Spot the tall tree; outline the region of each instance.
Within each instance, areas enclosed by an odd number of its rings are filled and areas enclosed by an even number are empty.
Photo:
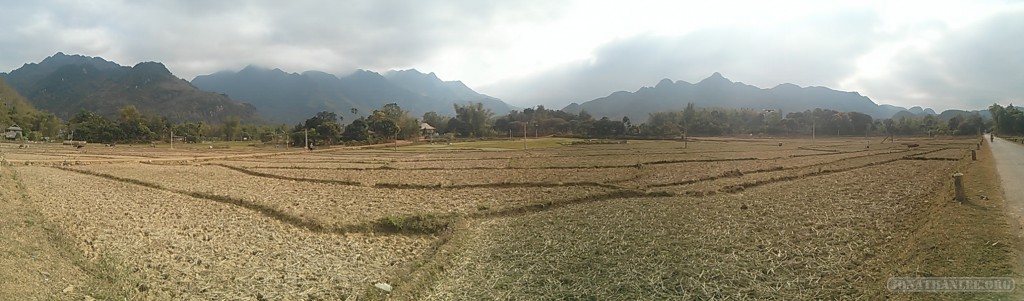
[[[225,140],[229,141],[233,141],[237,139],[241,131],[241,121],[239,117],[235,116],[231,116],[226,118],[225,119],[223,125]]]
[[[493,135],[493,131],[489,125],[490,121],[494,114],[489,108],[485,108],[482,103],[474,103],[472,102],[466,105],[453,104],[456,115],[455,119],[459,121],[455,123],[456,127],[449,129],[454,131],[459,135],[465,137],[480,137]]]
[[[426,123],[430,125],[435,128],[435,132],[441,134],[447,133],[447,129],[448,121],[450,117],[440,115],[435,112],[426,112],[422,117],[422,122]]]
[[[400,132],[400,127],[394,120],[390,118],[382,111],[376,111],[368,118],[369,128],[373,131],[373,135],[380,141],[385,141],[393,138],[397,139],[397,136]]]
[[[119,111],[118,123],[123,136],[117,140],[125,140],[133,142],[142,142],[149,141],[155,138],[155,134],[150,130],[144,117],[137,109],[134,105],[125,105]]]
[[[369,133],[369,128],[365,119],[363,118],[358,118],[351,123],[346,126],[341,136],[341,141],[352,142],[364,142],[370,140]]]

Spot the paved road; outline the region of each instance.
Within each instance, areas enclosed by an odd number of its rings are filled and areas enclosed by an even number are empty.
[[[990,145],[995,161],[998,173],[1001,179],[1002,185],[1008,205],[1013,208],[1018,216],[1024,215],[1024,144],[1016,143],[1003,139],[997,138]]]

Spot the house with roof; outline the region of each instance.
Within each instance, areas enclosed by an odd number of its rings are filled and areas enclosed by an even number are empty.
[[[16,124],[9,127],[7,128],[4,135],[5,139],[10,140],[14,140],[21,139],[23,136],[23,129],[17,125]]]
[[[430,137],[433,135],[436,130],[436,128],[425,122],[420,124],[421,135],[425,137]]]

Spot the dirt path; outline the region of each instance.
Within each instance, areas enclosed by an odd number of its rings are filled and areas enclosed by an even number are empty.
[[[1001,179],[1002,185],[1007,202],[1019,222],[1024,226],[1024,145],[1015,143],[1004,139],[996,138],[990,145],[992,153],[995,159],[998,173]]]

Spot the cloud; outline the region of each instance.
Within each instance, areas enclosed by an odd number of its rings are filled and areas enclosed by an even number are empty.
[[[295,72],[317,70],[343,75],[357,68],[379,71],[410,68],[435,72],[447,80],[461,80],[480,91],[521,106],[541,104],[557,107],[655,84],[663,78],[696,82],[717,71],[734,80],[766,88],[788,82],[803,86],[825,86],[862,93],[881,103],[933,106],[938,109],[957,107],[973,108],[993,102],[1024,102],[1022,47],[1024,3],[993,1],[954,3],[867,1],[840,3],[813,1],[730,1],[710,3],[647,1],[480,1],[346,0],[342,1],[196,0],[164,0],[146,1],[100,0],[86,1],[52,0],[48,1],[5,1],[0,12],[0,71],[14,70],[27,62],[36,62],[57,52],[98,56],[129,66],[142,61],[162,61],[173,73],[186,79],[223,70],[239,70],[250,63]]]
[[[451,47],[465,46],[487,38],[488,29],[502,22],[529,22],[551,17],[548,5],[541,1],[486,2],[482,1],[447,1],[442,4],[429,1],[387,1],[365,0],[343,1],[177,1],[19,1],[7,4],[0,14],[0,26],[16,29],[0,32],[0,47],[5,50],[0,66],[10,71],[25,62],[35,62],[58,51],[101,57],[128,65],[143,61],[162,61],[177,74],[186,78],[225,69],[238,69],[250,63],[271,66],[293,71],[320,70],[331,72],[345,72],[357,68],[376,70],[415,65]]]
[[[931,43],[904,48],[896,54],[892,61],[891,71],[885,76],[858,79],[853,85],[863,87],[874,99],[882,99],[905,105],[929,104],[939,110],[950,109],[983,109],[995,102],[1005,105],[1011,102],[1024,103],[1024,40],[1019,38],[1024,36],[1024,10],[1002,12],[963,28],[943,30]]]
[[[856,58],[870,49],[874,39],[884,38],[870,29],[879,21],[872,11],[858,10],[798,19],[772,28],[738,27],[710,28],[679,36],[642,35],[612,42],[598,49],[590,60],[573,62],[529,77],[510,80],[483,87],[482,91],[521,105],[541,104],[560,107],[572,102],[583,102],[621,90],[633,91],[643,86],[652,86],[663,78],[696,82],[718,71],[732,79],[763,87],[770,87],[786,82],[802,85],[836,86],[840,81],[854,71]]]

